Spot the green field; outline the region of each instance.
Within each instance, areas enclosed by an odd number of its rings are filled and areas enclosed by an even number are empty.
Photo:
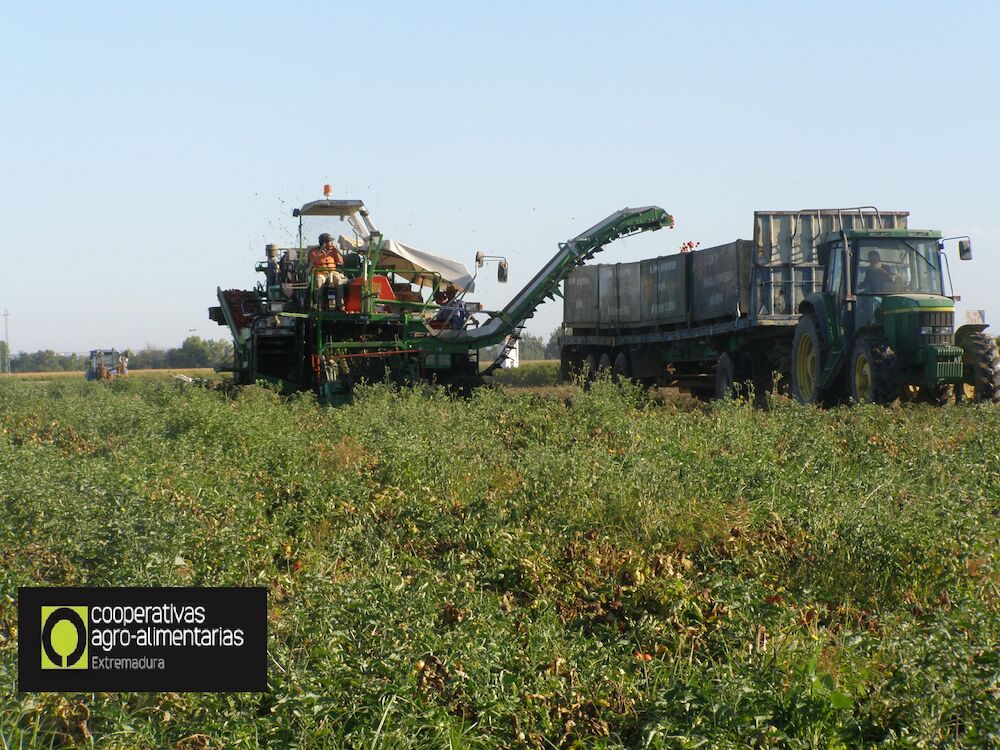
[[[637,389],[600,382],[585,393],[571,386],[555,395],[503,385],[457,401],[435,390],[364,389],[350,408],[320,409],[309,397],[287,401],[256,387],[230,395],[151,378],[90,385],[81,381],[0,383],[0,685],[0,747],[204,748],[427,747],[899,748],[1000,747],[1000,410],[979,406],[813,409],[776,399],[769,412],[729,403],[706,406],[685,398],[659,404]],[[269,587],[270,691],[264,694],[16,694],[16,586],[69,585],[263,585]]]

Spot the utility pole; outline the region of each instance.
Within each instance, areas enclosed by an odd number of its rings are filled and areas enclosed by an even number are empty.
[[[5,321],[5,355],[4,370],[9,377],[10,375],[10,355],[9,332],[9,313],[6,308],[3,313]]]

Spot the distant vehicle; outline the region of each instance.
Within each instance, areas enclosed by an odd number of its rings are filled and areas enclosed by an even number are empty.
[[[129,374],[127,365],[128,359],[126,355],[119,352],[115,349],[108,350],[91,350],[89,354],[89,364],[86,376],[87,381],[102,380],[109,380]]]
[[[964,394],[964,385],[972,386],[975,401],[1000,402],[1000,357],[982,318],[954,329],[954,294],[944,248],[945,239],[958,239],[961,260],[972,258],[969,238],[943,238],[941,232],[908,229],[906,212],[887,212],[866,208],[795,211],[760,211],[755,214],[754,239],[632,263],[582,266],[568,276],[565,292],[564,334],[560,340],[563,376],[607,370],[614,376],[685,388],[700,399],[721,398],[753,388],[758,397],[775,383],[802,402],[831,404],[848,400],[886,404],[900,398],[940,404]]]

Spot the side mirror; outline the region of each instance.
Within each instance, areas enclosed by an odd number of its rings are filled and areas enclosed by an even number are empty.
[[[475,263],[477,268],[481,268],[485,263],[485,253],[481,251],[477,251],[475,258]]]
[[[959,242],[959,258],[964,261],[972,259],[971,239],[961,239]]]
[[[508,279],[508,262],[505,260],[498,263],[498,271],[497,278],[500,283],[507,283]]]

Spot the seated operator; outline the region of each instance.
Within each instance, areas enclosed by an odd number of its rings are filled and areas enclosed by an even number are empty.
[[[433,322],[440,325],[434,327],[446,327],[454,329],[461,329],[465,327],[468,314],[463,303],[459,300],[455,299],[457,291],[454,287],[449,287],[447,291],[439,290],[434,294],[434,301],[441,307],[434,317]]]
[[[337,311],[344,312],[344,295],[347,278],[338,270],[342,265],[344,260],[333,239],[329,233],[324,233],[319,236],[319,246],[310,251],[309,260],[315,280],[315,287],[318,304],[322,304],[325,288],[328,283],[333,289],[335,294],[335,307]]]
[[[869,266],[865,276],[865,287],[864,291],[873,294],[885,294],[894,292],[899,282],[899,276],[883,267],[878,250],[871,250],[868,255]]]

